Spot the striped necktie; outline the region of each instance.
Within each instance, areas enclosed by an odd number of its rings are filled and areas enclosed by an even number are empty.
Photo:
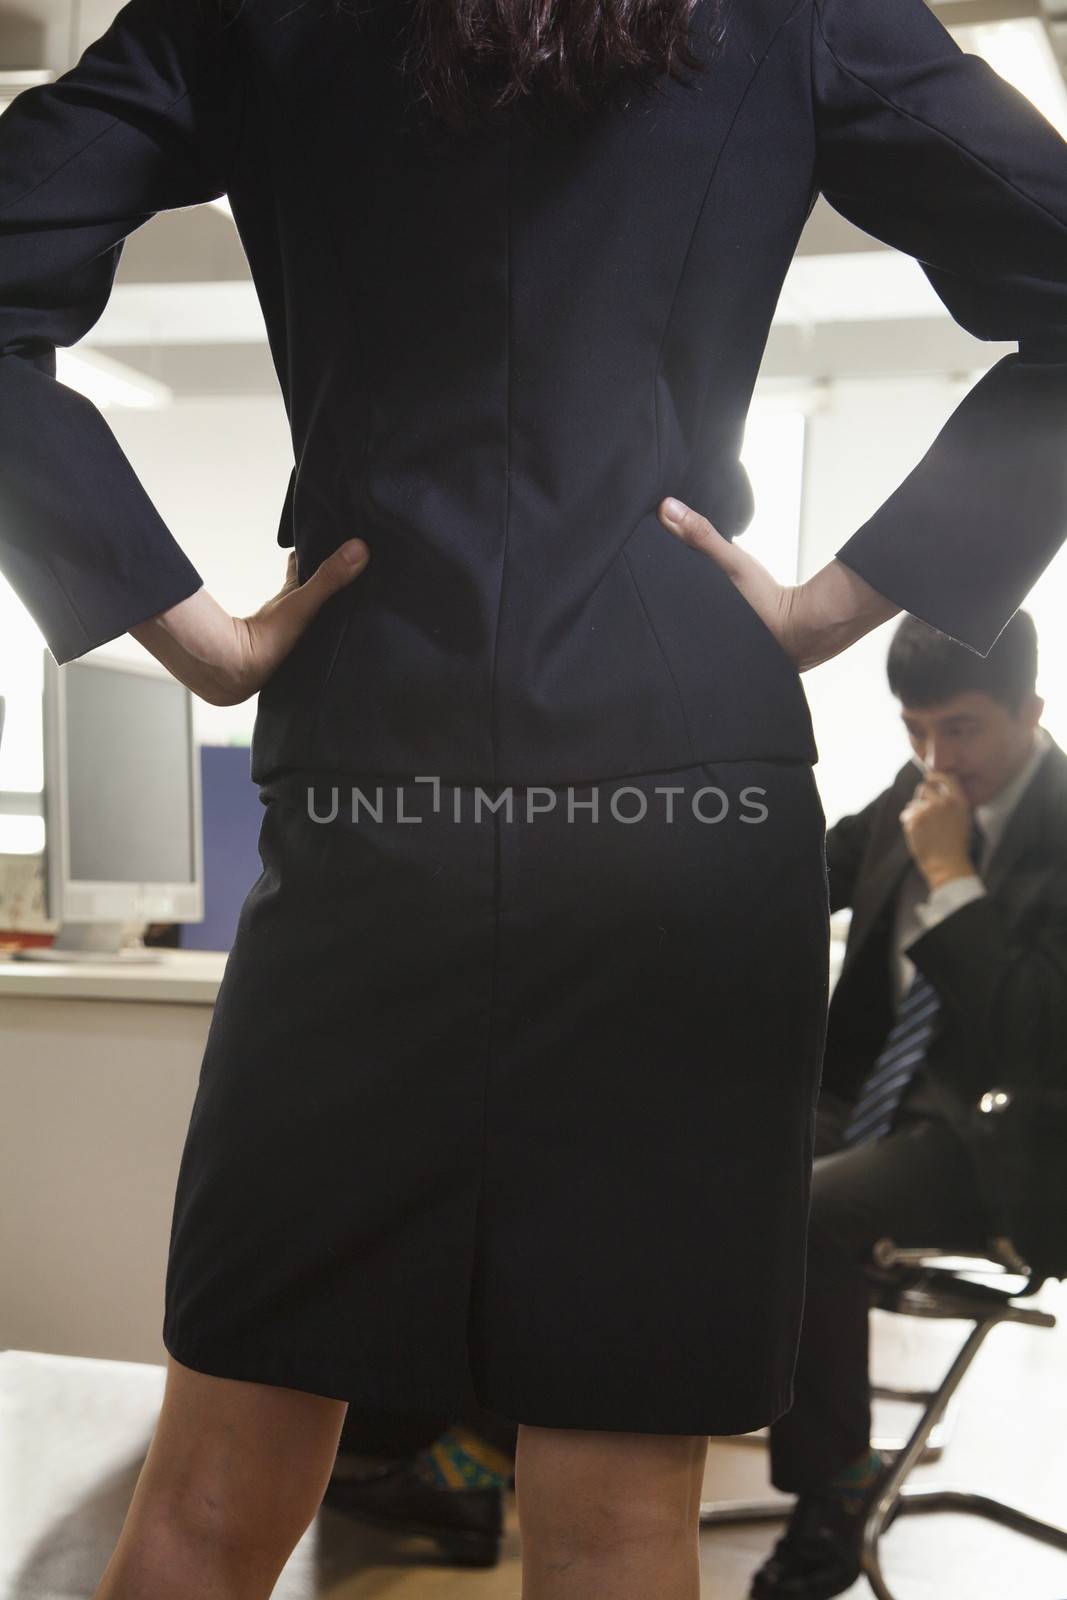
[[[891,1129],[897,1110],[911,1081],[923,1060],[934,1029],[939,1008],[939,997],[928,979],[918,969],[902,999],[895,1022],[863,1085],[843,1135],[843,1145],[847,1147],[878,1139]],[[969,840],[969,856],[977,870],[985,837],[980,823],[973,817]]]

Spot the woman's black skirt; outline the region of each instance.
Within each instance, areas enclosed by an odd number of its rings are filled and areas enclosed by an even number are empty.
[[[163,1343],[177,1361],[209,1374],[291,1387],[348,1400],[363,1413],[458,1416],[468,1373],[481,1404],[513,1421],[551,1427],[698,1434],[749,1432],[788,1410],[801,1313],[813,1127],[828,995],[828,917],[823,810],[808,763],[744,760],[565,785],[480,787],[407,777],[289,772],[262,786],[261,873],[246,898],[214,1013],[178,1177],[167,1271]]]

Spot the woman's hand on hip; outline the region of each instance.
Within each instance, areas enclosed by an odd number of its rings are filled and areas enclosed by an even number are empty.
[[[203,588],[151,619],[128,631],[188,689],[212,705],[236,705],[256,693],[277,669],[325,601],[363,571],[369,559],[369,547],[360,539],[351,539],[332,552],[302,584],[298,582],[295,551],[291,551],[282,588],[250,616],[233,617]]]
[[[801,673],[839,654],[858,639],[902,610],[868,584],[857,573],[835,558],[804,583],[796,585],[781,584],[751,553],[722,536],[709,520],[681,502],[668,498],[659,503],[660,522],[677,538],[719,565]]]

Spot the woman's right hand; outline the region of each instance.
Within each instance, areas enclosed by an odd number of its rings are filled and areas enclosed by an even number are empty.
[[[784,585],[746,549],[723,536],[707,518],[677,500],[665,499],[658,507],[660,520],[673,535],[718,564],[754,610],[801,673],[837,655],[876,626],[900,613],[901,608],[871,587],[863,578],[835,558],[801,585]]]
[[[365,569],[371,552],[363,540],[351,538],[330,554],[302,584],[298,582],[295,551],[290,551],[285,579],[280,590],[248,617],[231,617],[203,587],[157,616],[128,630],[178,680],[206,702],[219,706],[239,704],[257,692],[286,657],[323,603]]]

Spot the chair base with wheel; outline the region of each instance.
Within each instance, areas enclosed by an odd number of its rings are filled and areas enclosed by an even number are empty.
[[[875,1248],[871,1271],[876,1287],[873,1304],[880,1309],[908,1315],[971,1322],[971,1329],[936,1390],[880,1390],[875,1392],[921,1403],[923,1410],[908,1439],[892,1453],[890,1463],[873,1496],[862,1531],[861,1566],[878,1600],[896,1600],[881,1569],[878,1544],[891,1518],[914,1512],[954,1511],[978,1515],[1067,1552],[1067,1530],[1047,1523],[987,1495],[949,1488],[909,1489],[905,1480],[919,1462],[930,1457],[930,1445],[971,1363],[991,1329],[1004,1321],[1054,1328],[1055,1316],[1025,1303],[1046,1281],[1031,1274],[1005,1241],[998,1241],[991,1256],[967,1256],[938,1249],[898,1249],[891,1240],[881,1240]],[[700,1511],[701,1526],[787,1519],[794,1503],[792,1498],[704,1502]],[[1020,1277],[1022,1282],[1010,1290],[987,1280],[993,1277]],[[961,1269],[937,1264],[948,1260],[965,1262]]]

